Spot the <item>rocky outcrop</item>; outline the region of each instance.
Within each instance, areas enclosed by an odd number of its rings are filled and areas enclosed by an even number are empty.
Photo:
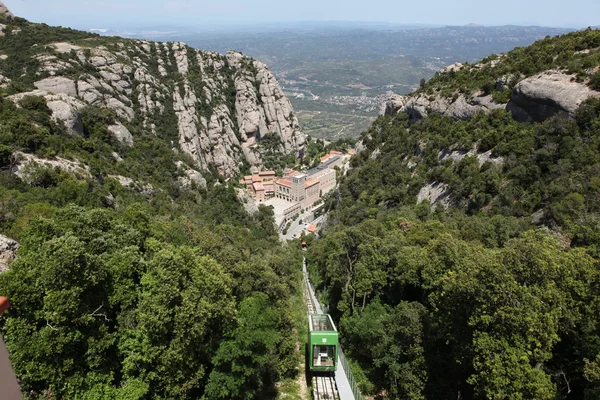
[[[394,115],[398,113],[406,104],[409,97],[396,94],[392,94],[386,102],[383,111],[383,115]]]
[[[417,203],[419,204],[425,201],[429,201],[432,206],[440,205],[446,210],[450,207],[451,203],[450,192],[449,194],[448,185],[443,183],[438,182],[434,182],[427,185],[421,189],[417,197]]]
[[[590,97],[599,97],[600,93],[592,90],[584,84],[576,82],[574,76],[551,70],[522,80],[513,89],[510,103],[506,106],[517,120],[526,121],[543,121],[557,115],[563,115],[574,117],[577,110],[581,103]]]
[[[556,115],[564,115],[573,117],[579,106],[589,97],[600,97],[600,93],[593,90],[583,83],[578,83],[573,75],[569,75],[555,70],[550,70],[525,79],[521,76],[511,75],[504,76],[496,80],[495,85],[496,90],[501,91],[507,90],[513,87],[510,101],[506,103],[498,103],[489,95],[477,92],[471,96],[455,94],[452,98],[444,97],[437,93],[432,95],[420,92],[404,96],[394,94],[387,101],[384,108],[384,115],[396,115],[399,111],[408,114],[410,121],[414,122],[434,113],[448,116],[458,120],[468,120],[480,112],[488,112],[495,109],[505,109],[511,111],[515,119],[522,121],[543,121]],[[458,66],[447,67],[444,73],[456,70]]]
[[[1,16],[7,19],[11,20],[15,17],[14,16],[10,10],[6,7],[4,3],[0,1],[0,16]]]
[[[83,125],[80,112],[86,105],[85,103],[74,97],[63,93],[56,94],[52,94],[42,90],[36,90],[29,92],[21,93],[8,97],[12,100],[17,103],[26,96],[40,96],[45,98],[47,106],[52,112],[52,118],[56,121],[64,124],[67,130],[67,133],[71,135],[83,133]]]
[[[57,168],[71,174],[77,178],[83,180],[91,178],[91,174],[87,165],[84,165],[78,161],[72,161],[57,157],[54,159],[44,159],[34,156],[36,155],[19,152],[15,152],[13,155],[13,163],[12,173],[13,173],[24,181],[30,183],[34,179],[37,172],[40,168],[45,168],[52,169]]]
[[[0,273],[7,271],[9,269],[9,265],[12,260],[16,259],[17,253],[18,248],[19,250],[19,243],[14,240],[0,234]]]
[[[444,115],[460,120],[469,120],[475,115],[480,112],[488,112],[494,109],[504,108],[506,105],[495,103],[491,96],[480,92],[471,97],[464,95],[460,95],[455,98],[448,98],[437,95],[430,95],[422,94],[404,96],[394,95],[386,102],[384,115],[394,115],[400,112],[404,112],[408,114],[409,118],[412,122],[424,118],[432,113]]]
[[[151,199],[154,195],[155,189],[151,184],[147,183],[134,181],[133,179],[124,176],[118,175],[109,175],[108,177],[115,180],[124,188],[138,193],[149,199]]]
[[[203,171],[214,170],[227,179],[238,173],[244,164],[249,164],[252,170],[259,170],[263,164],[259,143],[267,134],[276,134],[281,140],[281,152],[302,157],[304,153],[305,138],[291,105],[274,76],[264,64],[234,52],[225,55],[195,50],[181,42],[157,43],[149,41],[106,38],[104,46],[86,46],[84,41],[75,45],[64,41],[50,44],[36,55],[39,79],[34,84],[39,94],[45,97],[55,120],[64,122],[70,135],[83,132],[79,110],[88,105],[113,110],[116,122],[106,128],[125,146],[135,146],[137,140],[126,127],[133,127],[139,120],[142,133],[170,137],[175,126],[177,135],[171,142],[174,151],[181,151],[193,158],[195,165],[190,167]]]
[[[179,160],[176,164],[179,171],[183,174],[177,179],[181,186],[187,189],[202,188],[206,188],[206,181],[200,172],[196,170],[190,168]]]
[[[438,159],[442,161],[450,159],[457,163],[466,157],[471,156],[477,157],[477,160],[480,167],[485,163],[488,162],[495,165],[503,165],[506,160],[502,157],[493,157],[491,151],[480,153],[477,146],[474,146],[472,150],[466,151],[440,151],[438,154]]]
[[[134,143],[133,137],[130,131],[121,123],[117,121],[116,123],[107,127],[108,131],[118,140],[125,146],[132,147]]]
[[[47,78],[34,83],[37,88],[44,91],[57,94],[63,93],[70,96],[75,97],[77,96],[77,90],[75,82],[71,79],[63,77],[55,77],[51,78]]]
[[[303,156],[305,144],[305,137],[300,128],[298,120],[293,111],[291,103],[284,93],[276,79],[264,63],[247,59],[239,52],[228,52],[227,57],[228,64],[238,72],[235,80],[236,96],[236,115],[241,137],[244,142],[258,140],[271,132],[276,133],[280,138],[283,144],[283,151],[289,154],[295,153],[299,157]]]
[[[241,188],[236,188],[236,194],[239,200],[248,214],[251,215],[257,214],[259,210],[258,205],[250,196],[247,191]]]

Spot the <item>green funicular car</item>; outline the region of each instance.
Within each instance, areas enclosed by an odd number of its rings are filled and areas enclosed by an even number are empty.
[[[310,371],[324,372],[335,371],[337,367],[338,351],[339,340],[337,331],[329,314],[309,314],[308,361]]]

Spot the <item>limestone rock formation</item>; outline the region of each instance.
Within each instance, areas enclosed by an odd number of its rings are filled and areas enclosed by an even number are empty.
[[[18,103],[24,96],[40,96],[45,98],[48,107],[52,112],[52,117],[55,121],[64,123],[68,133],[72,135],[83,133],[83,125],[80,112],[86,105],[83,101],[69,95],[63,93],[53,94],[38,89],[30,92],[25,92],[10,96],[8,98]]]
[[[190,168],[182,162],[180,161],[176,163],[179,171],[184,175],[177,178],[181,186],[187,189],[193,189],[194,184],[197,187],[206,188],[207,182],[199,171]]]
[[[452,98],[444,97],[438,94],[430,95],[423,93],[410,94],[406,96],[392,95],[386,103],[384,115],[393,115],[404,111],[412,122],[423,118],[432,113],[442,114],[455,119],[464,120],[470,119],[479,112],[488,112],[495,109],[506,109],[512,112],[514,118],[520,121],[543,121],[556,115],[565,115],[573,117],[576,111],[583,101],[590,97],[600,97],[600,93],[591,89],[583,83],[576,82],[574,76],[555,70],[550,70],[525,79],[520,76],[504,76],[497,80],[495,84],[497,90],[505,90],[514,86],[509,103],[498,103],[489,95],[485,95],[481,92],[477,92],[470,96],[462,94]]]
[[[305,141],[305,137],[300,128],[298,120],[293,111],[291,103],[284,93],[276,79],[263,62],[249,60],[239,52],[228,52],[227,57],[228,64],[238,72],[235,82],[236,94],[236,115],[241,137],[244,142],[258,140],[270,132],[276,133],[280,138],[284,147],[284,151],[288,154],[294,153],[298,156],[303,156]]]
[[[400,95],[396,94],[392,94],[386,102],[383,111],[383,115],[394,115],[400,111],[406,105],[407,97]]]
[[[470,119],[476,114],[480,112],[487,112],[499,108],[503,108],[506,106],[494,102],[491,96],[479,92],[470,98],[460,94],[456,99],[443,97],[439,95],[429,96],[425,94],[421,94],[404,96],[394,95],[387,101],[385,109],[385,115],[394,115],[400,112],[406,112],[412,122],[423,118],[432,113],[445,115],[455,119],[466,120]]]
[[[55,120],[63,122],[70,134],[83,133],[80,111],[88,105],[112,110],[116,120],[108,129],[119,141],[128,146],[135,146],[137,138],[125,126],[133,127],[139,120],[142,133],[165,137],[177,133],[172,142],[173,151],[181,151],[193,158],[194,164],[190,169],[201,171],[215,170],[226,179],[238,173],[244,164],[249,164],[252,170],[262,169],[263,164],[259,143],[266,135],[273,134],[281,138],[281,153],[304,156],[305,138],[291,104],[274,76],[264,64],[232,51],[226,55],[193,49],[181,42],[166,43],[105,37],[106,44],[101,46],[86,46],[84,41],[73,44],[64,41],[50,44],[34,56],[39,66],[37,74],[40,78],[34,83],[37,94],[45,97]],[[201,182],[195,175],[187,178]]]
[[[542,121],[557,115],[567,115],[573,117],[578,107],[588,98],[593,96],[598,97],[600,93],[592,90],[582,83],[575,82],[574,76],[551,70],[522,80],[514,87],[511,97],[511,101],[507,107],[517,120],[527,120]]]
[[[70,96],[75,97],[77,96],[77,89],[74,81],[71,79],[63,77],[55,77],[51,78],[47,78],[34,83],[37,88],[44,91],[57,94],[63,93]]]
[[[108,131],[114,135],[121,143],[129,147],[133,146],[134,142],[133,137],[130,131],[121,123],[117,121],[116,123],[107,127]]]
[[[254,215],[259,211],[257,203],[251,198],[247,191],[241,188],[236,188],[236,194],[239,200],[243,206],[246,212],[250,215]]]
[[[14,18],[14,16],[10,10],[6,7],[4,3],[0,1],[0,16],[1,16],[9,20]]]
[[[80,179],[91,179],[91,174],[87,165],[84,165],[78,161],[72,161],[57,157],[54,159],[44,159],[37,157],[34,155],[21,152],[15,152],[13,155],[13,166],[12,173],[26,182],[30,182],[35,176],[37,169],[42,168],[47,168],[52,169],[57,168],[69,173]]]
[[[420,191],[417,197],[417,203],[419,204],[425,201],[429,201],[432,206],[440,204],[444,209],[448,209],[450,207],[451,203],[450,195],[447,184],[439,182],[433,182],[423,187]]]
[[[149,199],[153,197],[155,189],[151,184],[142,182],[138,182],[128,177],[123,176],[119,175],[109,175],[109,178],[114,179],[119,182],[119,183],[123,188],[137,192]]]
[[[0,273],[9,270],[9,263],[16,258],[16,254],[19,247],[19,243],[12,239],[0,234]]]

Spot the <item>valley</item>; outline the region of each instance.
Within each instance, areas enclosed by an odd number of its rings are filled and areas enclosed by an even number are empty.
[[[473,62],[493,53],[505,52],[517,46],[526,46],[548,35],[553,36],[570,30],[555,28],[507,26],[495,27],[470,26],[442,27],[409,27],[400,25],[347,23],[343,24],[294,24],[287,26],[247,27],[240,31],[198,32],[192,29],[160,34],[137,32],[128,34],[160,40],[181,40],[194,47],[222,52],[234,49],[266,63],[282,84],[284,91],[289,97],[307,135],[333,140],[347,137],[357,138],[381,112],[382,105],[391,92],[405,94],[417,88],[421,79],[428,79],[441,69],[456,62]]]
[[[369,22],[256,25],[203,33],[175,29],[114,36],[119,31],[97,28],[90,32],[32,22],[15,15],[0,1],[0,312],[0,331],[10,358],[0,353],[7,368],[12,365],[21,393],[15,399],[151,400],[160,399],[245,400],[323,399],[348,399],[472,400],[487,399],[594,400],[600,398],[600,30],[502,26],[407,26]],[[192,3],[170,2],[167,7],[189,15]],[[214,16],[239,12],[231,3],[220,4]],[[467,13],[474,5],[457,2],[451,8]],[[483,17],[506,11],[483,5]],[[146,4],[135,11],[142,18]]]

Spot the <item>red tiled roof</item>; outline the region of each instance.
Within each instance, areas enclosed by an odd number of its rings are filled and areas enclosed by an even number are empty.
[[[290,180],[280,179],[277,182],[277,184],[284,186],[286,186],[291,187],[292,183]]]
[[[309,232],[313,233],[316,232],[317,228],[317,226],[312,224],[307,227],[308,232]]]
[[[252,176],[252,182],[260,182],[263,180],[258,176]]]
[[[314,178],[307,180],[305,183],[305,188],[308,188],[315,185],[315,184],[319,183],[319,180],[315,178]]]
[[[262,183],[258,182],[254,182],[253,185],[254,191],[264,191],[265,189]]]
[[[259,176],[268,176],[275,175],[275,171],[261,171],[260,173],[259,171]]]
[[[331,150],[330,153],[330,155],[340,155],[343,154],[339,151]]]
[[[252,175],[248,176],[244,176],[244,180],[251,180],[252,179]]]

